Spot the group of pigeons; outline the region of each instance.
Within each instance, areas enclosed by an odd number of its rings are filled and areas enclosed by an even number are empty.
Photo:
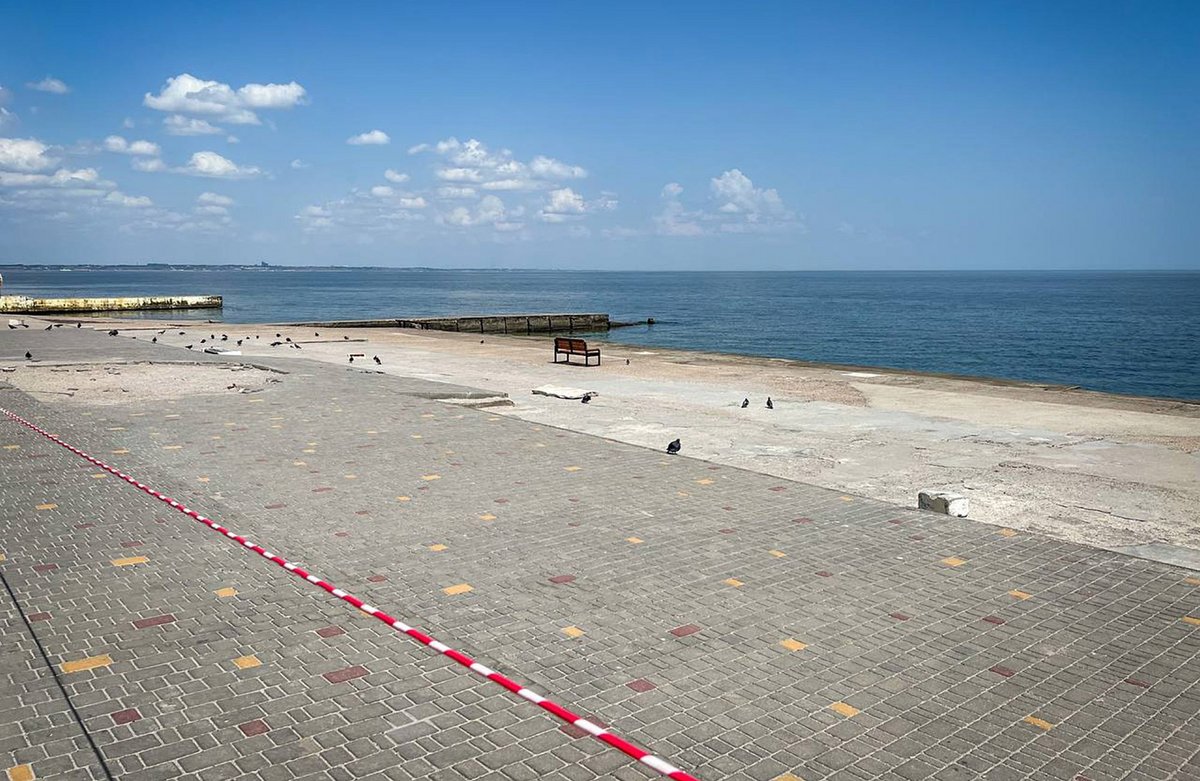
[[[681,440],[677,438],[667,445],[666,452],[671,455],[675,455],[679,453],[681,449]],[[773,399],[768,396],[765,405],[766,409],[774,409]],[[750,407],[750,399],[744,398],[740,406],[741,410]]]

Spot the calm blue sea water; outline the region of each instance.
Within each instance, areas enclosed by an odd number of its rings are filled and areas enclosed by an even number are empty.
[[[620,319],[657,318],[656,326],[615,330],[607,338],[632,343],[1068,384],[1112,392],[1200,399],[1200,273],[958,272],[710,272],[676,273],[492,271],[314,270],[233,271],[216,268],[202,271],[144,270],[42,271],[4,270],[4,292],[51,296],[70,295],[219,294],[225,296],[224,320],[250,322],[512,312],[601,311]],[[207,312],[187,315],[197,320],[216,316]]]

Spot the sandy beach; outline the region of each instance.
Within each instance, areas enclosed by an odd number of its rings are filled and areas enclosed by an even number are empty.
[[[175,323],[162,334],[165,323],[111,321],[123,338],[158,339],[160,344],[201,348],[199,339],[229,334],[220,347],[232,349],[241,337],[244,357],[284,355],[347,365],[349,353],[363,353],[354,368],[494,390],[512,401],[492,409],[497,413],[655,449],[678,437],[690,456],[899,504],[915,506],[917,491],[931,488],[958,492],[970,498],[972,519],[1109,549],[1157,542],[1200,549],[1200,405],[1102,394],[1027,384],[949,378],[886,370],[821,367],[795,362],[601,343],[603,365],[589,368],[551,364],[551,337],[532,338],[406,330],[304,328],[260,325]],[[164,389],[176,386],[165,366],[123,377],[126,388]],[[8,378],[27,391],[59,391],[60,376],[23,370]],[[531,393],[542,385],[572,386],[599,394],[587,405]],[[212,390],[224,390],[225,376],[207,381]],[[289,338],[302,349],[268,345]],[[764,407],[769,395],[776,408]]]

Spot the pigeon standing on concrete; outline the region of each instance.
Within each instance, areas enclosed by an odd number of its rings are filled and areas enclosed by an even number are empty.
[[[353,363],[354,361],[354,355],[350,355],[349,358],[349,363]]]
[[[48,325],[44,330],[49,331],[55,326],[52,325]]]
[[[766,407],[769,409],[774,409],[774,406],[772,401],[770,397],[769,396],[766,402]]]
[[[373,360],[376,365],[381,365],[382,362],[381,362],[380,358],[376,355],[377,356],[373,356]]]
[[[32,360],[33,357],[31,352],[27,351],[25,354],[25,358],[28,360]]]
[[[675,439],[667,445],[667,453],[673,455],[678,454],[681,449],[681,443],[679,439]]]
[[[748,398],[744,398],[743,403],[742,401],[741,408],[743,409],[748,408],[749,404],[749,400]]]
[[[157,343],[157,337],[155,336],[153,337],[152,338],[152,343]]]

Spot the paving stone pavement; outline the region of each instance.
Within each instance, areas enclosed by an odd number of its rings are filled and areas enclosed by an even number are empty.
[[[261,394],[208,395],[94,408],[75,401],[42,402],[0,385],[0,405],[520,681],[704,779],[1092,779],[1200,779],[1200,574],[1155,563],[890,505],[445,404],[426,397],[429,384],[291,359],[266,362],[288,372]],[[114,777],[133,779],[639,779],[654,773],[261,559],[13,422],[0,421],[0,568]],[[105,778],[10,596],[0,595],[0,757],[11,778]],[[81,329],[0,335],[0,356],[21,354],[16,338],[62,360],[192,360],[196,355]]]

